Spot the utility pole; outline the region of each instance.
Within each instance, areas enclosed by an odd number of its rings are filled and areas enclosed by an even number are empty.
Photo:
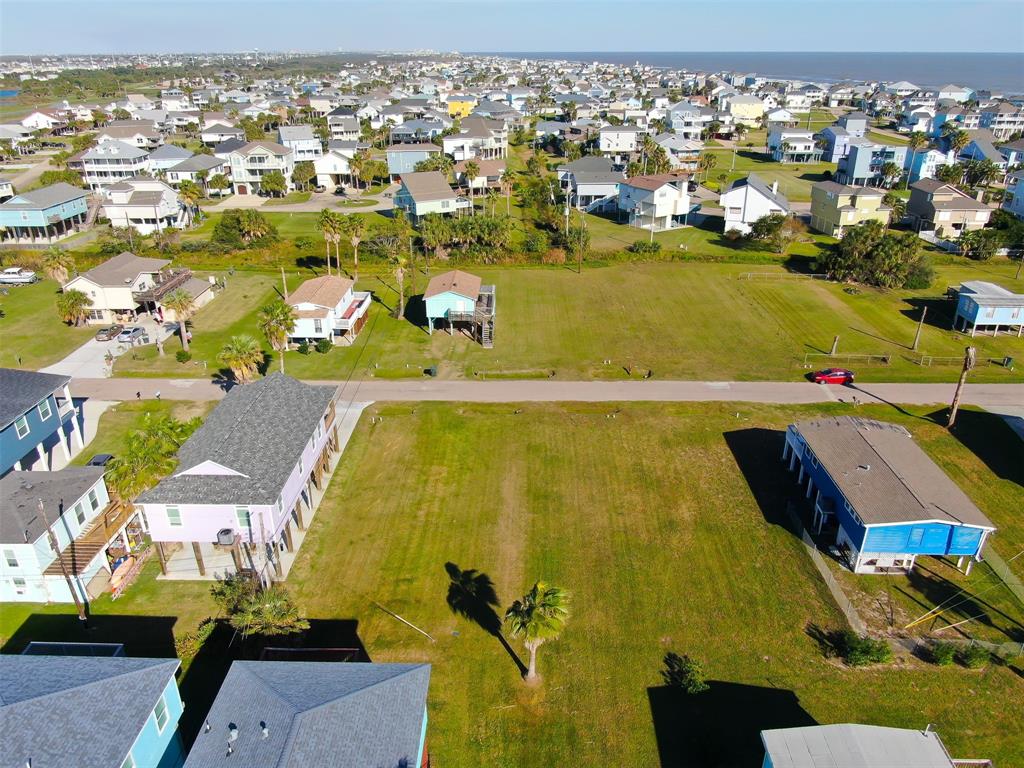
[[[84,606],[79,596],[78,592],[69,572],[66,565],[62,559],[57,539],[51,528],[41,497],[38,501],[38,509],[43,520],[46,530],[49,544],[56,555],[66,582],[75,603],[81,625],[84,629],[88,629],[88,621]]]
[[[972,346],[965,347],[965,354],[963,366],[951,406],[949,418],[947,424],[947,428],[950,429],[954,426],[960,403],[963,388],[966,382],[967,376],[970,370],[974,369],[976,362],[976,349]]]
[[[927,311],[927,306],[922,306],[922,314],[920,319],[918,325],[912,349],[914,351],[918,350],[920,340]]]
[[[839,335],[835,335],[834,338],[830,353],[829,354],[834,357],[837,354],[839,342]]]

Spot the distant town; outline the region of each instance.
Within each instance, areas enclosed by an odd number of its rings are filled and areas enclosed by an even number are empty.
[[[791,768],[1008,768],[1022,760],[1024,654],[1024,94],[898,81],[813,82],[753,73],[424,50],[403,53],[279,52],[0,56],[0,768],[212,768],[222,766],[638,765]]]

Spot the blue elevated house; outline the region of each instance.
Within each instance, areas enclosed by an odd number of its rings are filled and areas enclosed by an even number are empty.
[[[1016,294],[998,285],[985,281],[969,281],[962,283],[957,293],[957,307],[952,328],[966,331],[970,327],[971,336],[974,337],[979,328],[996,335],[1002,327],[1020,337],[1024,328],[1024,294]]]
[[[424,293],[424,302],[429,334],[439,325],[447,325],[451,334],[456,324],[468,325],[474,338],[487,348],[492,347],[495,315],[495,286],[483,285],[480,277],[458,270],[453,270],[431,278]]]
[[[982,548],[996,527],[917,445],[908,431],[899,425],[852,417],[835,417],[798,422],[787,427],[783,455],[791,471],[799,467],[798,483],[806,483],[806,497],[814,499],[814,526],[817,532],[835,530],[835,544],[845,555],[855,573],[906,573],[912,569],[918,555],[955,556],[959,568],[968,557],[967,572],[974,560],[980,561]]]
[[[52,452],[58,445],[67,461],[71,458],[70,439],[81,450],[83,443],[75,409],[68,386],[71,377],[12,369],[0,368],[0,477],[15,469],[50,470],[52,463]]]
[[[0,205],[0,232],[5,241],[16,243],[50,243],[79,231],[86,223],[88,211],[88,191],[60,181],[60,183],[15,195]]]
[[[429,764],[426,738],[428,722],[426,704],[430,672],[429,664],[392,664],[284,661],[234,661],[185,763],[186,768],[251,768],[269,766],[426,768]]]
[[[127,658],[122,656],[36,655],[34,651],[26,655],[0,655],[0,768],[71,766],[78,768],[181,768],[185,753],[178,727],[183,708],[175,677],[180,662],[176,659]]]
[[[440,153],[442,148],[430,143],[402,143],[390,145],[386,149],[386,157],[389,174],[393,177],[403,174],[414,173],[416,165]]]

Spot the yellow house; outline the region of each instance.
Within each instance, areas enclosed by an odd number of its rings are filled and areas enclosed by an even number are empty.
[[[742,123],[750,127],[756,126],[760,117],[765,114],[766,108],[762,100],[752,95],[739,94],[728,97],[728,111],[737,123]]]
[[[811,227],[831,237],[841,238],[846,230],[863,222],[873,220],[879,221],[884,225],[888,224],[891,209],[883,205],[884,191],[876,188],[849,186],[830,181],[815,183],[812,187],[811,216]]]
[[[469,116],[478,103],[477,99],[471,95],[461,94],[452,94],[447,97],[446,103],[448,108],[449,116],[453,118],[463,118]]]

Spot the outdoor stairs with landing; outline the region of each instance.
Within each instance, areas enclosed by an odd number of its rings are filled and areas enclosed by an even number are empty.
[[[62,561],[70,574],[78,575],[84,571],[89,564],[106,545],[110,537],[127,518],[129,510],[120,508],[111,502],[101,515],[97,516],[89,528],[62,550],[58,559],[54,560],[44,571],[45,576],[58,576],[63,574],[61,566]]]

